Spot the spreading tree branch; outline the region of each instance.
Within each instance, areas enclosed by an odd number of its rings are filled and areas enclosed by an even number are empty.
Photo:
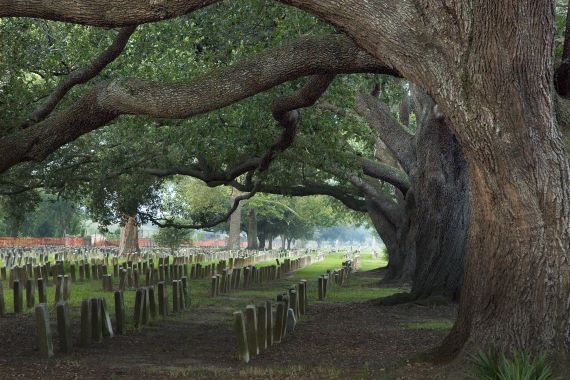
[[[381,139],[386,145],[403,168],[409,174],[416,160],[415,155],[415,142],[414,135],[409,132],[407,128],[403,127],[391,114],[387,106],[380,100],[368,94],[362,93],[357,97],[356,111],[366,119],[370,126],[377,130]]]
[[[408,175],[402,171],[392,166],[379,161],[366,158],[361,158],[363,173],[369,176],[389,183],[396,187],[404,194],[408,191],[411,185]]]
[[[24,123],[23,127],[26,128],[33,124],[45,119],[55,108],[67,93],[76,85],[85,83],[100,73],[105,67],[116,59],[123,51],[130,37],[135,30],[137,26],[130,26],[121,29],[112,44],[98,56],[86,67],[73,71],[64,79],[58,84],[47,100],[34,111],[29,119]]]
[[[59,0],[55,1],[49,0],[0,0],[0,17],[28,17],[67,22],[86,25],[104,27],[116,27],[127,26],[163,20],[178,17],[217,2],[219,0],[174,0],[162,1],[116,0],[112,2],[105,0]]]
[[[332,35],[321,37],[306,37],[278,48],[265,51],[251,58],[197,77],[190,81],[179,83],[168,83],[125,78],[102,82],[94,85],[88,93],[67,108],[30,127],[0,138],[0,174],[20,161],[41,160],[61,146],[91,131],[104,126],[123,114],[144,115],[157,118],[185,118],[215,110],[269,89],[279,84],[308,75],[324,75],[331,73],[375,72],[397,75],[397,73],[358,48],[351,40],[341,35]]]
[[[235,198],[232,205],[223,216],[212,221],[204,223],[194,224],[177,223],[172,219],[163,219],[157,218],[151,214],[139,211],[139,214],[145,217],[154,224],[160,227],[165,228],[192,229],[205,229],[215,227],[221,223],[226,222],[239,206],[240,202],[251,198],[257,193],[260,182],[258,182],[250,192],[241,195]]]

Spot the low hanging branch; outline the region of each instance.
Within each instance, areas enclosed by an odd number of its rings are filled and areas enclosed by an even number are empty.
[[[41,160],[61,146],[87,133],[106,125],[121,115],[143,115],[156,118],[185,118],[219,109],[288,81],[311,75],[320,75],[331,72],[342,73],[370,72],[398,75],[395,71],[364,52],[349,39],[341,35],[304,37],[275,49],[266,50],[253,57],[229,66],[215,70],[185,82],[170,83],[124,78],[97,83],[82,97],[68,107],[31,126],[0,138],[0,174],[19,162]]]
[[[261,160],[258,171],[263,172],[267,170],[276,153],[282,152],[291,146],[295,137],[299,120],[299,109],[312,106],[321,96],[326,90],[335,77],[335,74],[330,74],[318,75],[314,76],[304,85],[296,91],[288,95],[279,98],[274,102],[272,112],[274,118],[279,122],[280,126],[284,129],[278,141],[270,147]]]
[[[357,112],[367,120],[368,124],[378,131],[381,139],[399,162],[407,173],[409,173],[416,161],[415,154],[415,144],[414,135],[409,132],[407,128],[403,126],[391,115],[390,111],[382,101],[371,95],[363,93],[358,96],[356,107]]]
[[[313,105],[326,90],[334,78],[334,74],[315,75],[298,90],[288,95],[279,98],[273,103],[272,114],[284,130],[277,141],[273,144],[258,162],[256,168],[250,169],[255,159],[250,159],[232,169],[229,174],[223,175],[218,174],[213,178],[209,177],[196,167],[187,173],[195,173],[197,178],[202,177],[208,183],[207,179],[214,179],[217,184],[227,184],[246,172],[250,174],[256,171],[264,175],[269,167],[276,154],[285,150],[290,147],[294,140],[299,120],[299,109]],[[233,213],[238,208],[240,201],[252,198],[261,186],[261,179],[258,179],[249,193],[236,197],[231,208],[222,217],[210,222],[198,224],[185,224],[177,223],[172,220],[161,221],[147,213],[140,213],[160,227],[167,227],[193,229],[211,228],[228,220]],[[209,166],[202,156],[201,168],[208,168]],[[147,169],[146,173],[161,173],[160,170]]]
[[[121,55],[130,37],[135,30],[136,26],[125,27],[120,30],[112,44],[98,56],[87,66],[72,72],[63,80],[58,84],[47,100],[34,111],[29,119],[21,127],[26,128],[46,118],[55,108],[67,93],[76,85],[85,83],[96,76],[108,65]]]
[[[171,219],[164,219],[156,218],[151,214],[139,211],[139,214],[145,217],[154,224],[162,228],[194,229],[205,229],[214,227],[221,223],[226,222],[239,206],[240,202],[251,198],[256,194],[261,182],[257,182],[251,192],[239,196],[235,198],[233,203],[229,210],[221,217],[212,221],[199,224],[189,224],[177,223]]]

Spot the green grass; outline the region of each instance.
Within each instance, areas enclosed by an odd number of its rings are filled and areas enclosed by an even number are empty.
[[[418,330],[447,330],[451,329],[453,325],[453,321],[445,319],[440,320],[432,320],[420,322],[407,323],[403,323],[402,326],[407,329]]]
[[[395,288],[378,288],[377,284],[379,279],[375,276],[350,276],[347,282],[342,286],[332,285],[324,301],[317,301],[317,278],[329,269],[333,270],[341,268],[342,262],[346,260],[345,253],[335,253],[326,255],[323,261],[316,263],[284,276],[278,280],[256,285],[250,289],[242,289],[214,298],[209,296],[211,283],[209,278],[200,280],[194,279],[189,280],[189,284],[192,301],[191,307],[185,312],[168,318],[184,318],[185,314],[199,309],[205,317],[213,323],[231,323],[231,314],[236,310],[242,309],[249,304],[258,304],[267,300],[275,300],[279,293],[287,291],[290,286],[305,278],[308,282],[308,292],[309,304],[320,302],[361,302],[386,296],[404,290]],[[102,291],[102,281],[98,280],[73,282],[71,290],[71,298],[69,303],[73,318],[79,318],[81,299],[95,297],[101,297],[105,298],[110,313],[114,315],[114,293]],[[125,305],[127,317],[127,328],[134,328],[133,313],[136,289],[124,290]],[[370,252],[362,252],[361,257],[361,271],[365,271],[386,265],[385,260],[373,258]],[[13,291],[8,288],[8,284],[5,280],[3,284],[5,301],[7,312],[13,312]],[[55,314],[55,287],[50,285],[47,289],[48,308],[51,315]],[[114,278],[114,289],[118,288],[119,278]],[[32,313],[33,309],[26,309],[24,304],[25,313]],[[273,265],[275,261],[267,261],[267,265]],[[144,276],[141,276],[141,282],[144,282]]]

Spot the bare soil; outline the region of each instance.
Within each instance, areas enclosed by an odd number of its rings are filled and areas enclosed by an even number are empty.
[[[76,347],[72,355],[59,354],[58,339],[54,337],[55,356],[49,360],[41,359],[35,347],[34,318],[28,315],[10,315],[0,318],[0,379],[157,379],[166,378],[229,379],[443,379],[446,369],[416,360],[418,355],[436,346],[447,334],[447,330],[424,330],[407,328],[404,324],[446,319],[452,320],[455,316],[455,306],[422,306],[411,304],[392,306],[379,306],[375,302],[311,304],[307,316],[297,325],[297,329],[282,342],[254,357],[248,365],[240,363],[235,356],[235,342],[231,325],[231,316],[212,318],[217,312],[214,308],[200,308],[122,336],[118,336],[87,348]],[[79,337],[79,324],[74,322],[75,337]],[[356,275],[367,276],[378,274],[362,273]]]

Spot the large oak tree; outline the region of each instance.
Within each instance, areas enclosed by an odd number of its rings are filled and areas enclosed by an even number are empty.
[[[43,158],[57,147],[113,120],[122,114],[140,114],[155,117],[186,117],[212,110],[299,76],[332,72],[377,71],[397,73],[423,88],[435,101],[462,149],[469,173],[471,215],[465,267],[465,278],[458,319],[444,346],[452,352],[460,350],[465,344],[479,346],[494,344],[506,349],[542,350],[567,356],[569,340],[567,328],[569,323],[570,269],[568,264],[570,188],[568,183],[570,170],[555,112],[553,45],[554,41],[554,1],[435,1],[290,0],[282,2],[313,13],[342,31],[350,39],[334,36],[340,43],[329,40],[316,45],[301,39],[299,47],[310,47],[297,66],[288,64],[296,49],[279,56],[277,51],[261,53],[259,59],[278,57],[279,62],[270,73],[255,71],[256,61],[217,72],[219,80],[203,77],[187,83],[166,84],[124,79],[99,84],[74,105],[37,123],[2,138],[0,144],[3,153],[0,167],[2,171],[23,160]],[[0,4],[0,16],[27,16],[98,26],[124,27],[183,15],[217,1],[177,1],[159,4],[125,0],[109,5],[108,1],[48,1],[18,2],[3,0]],[[196,102],[196,94],[212,93],[209,103]],[[330,53],[323,65],[315,61],[315,52]]]

